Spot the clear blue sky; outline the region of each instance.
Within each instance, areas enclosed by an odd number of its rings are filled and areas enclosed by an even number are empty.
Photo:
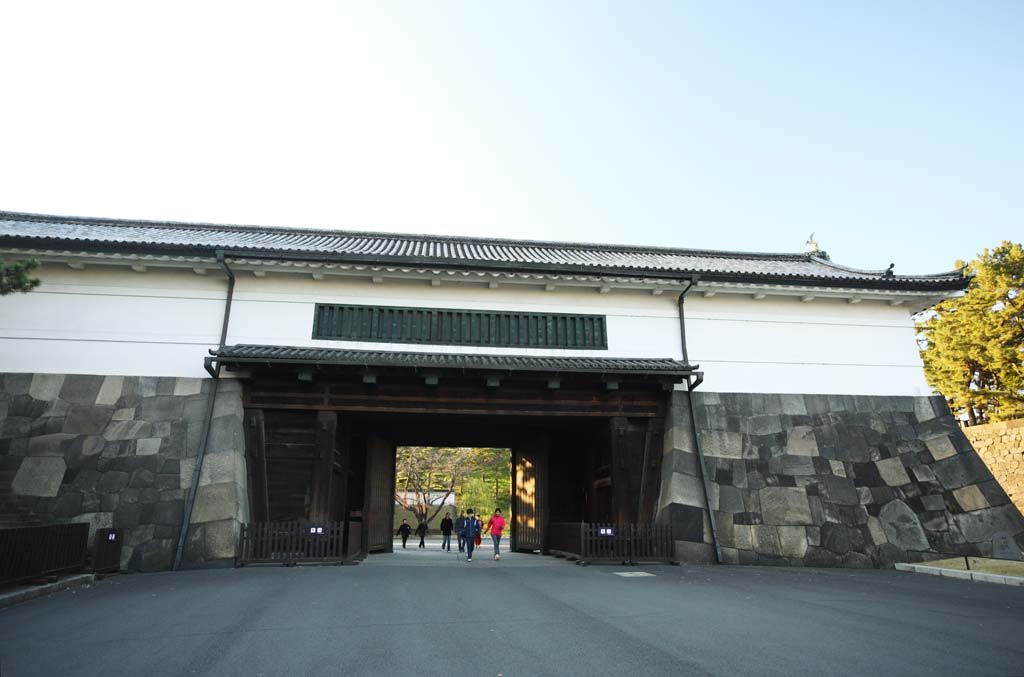
[[[855,2],[631,3],[590,1],[493,3],[169,3],[5,3],[0,12],[5,38],[0,43],[0,209],[83,215],[331,227],[748,250],[801,251],[811,231],[837,262],[875,269],[895,261],[897,272],[938,272],[1004,239],[1024,240],[1024,2]]]

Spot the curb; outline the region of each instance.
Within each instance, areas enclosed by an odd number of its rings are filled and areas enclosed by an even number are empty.
[[[1020,587],[1024,587],[1024,577],[994,574],[972,571],[949,569],[924,565],[897,563],[894,568],[899,571],[922,574],[979,582],[999,584]]]
[[[26,588],[0,594],[0,609],[15,605],[36,598],[48,595],[60,591],[93,583],[96,579],[95,574],[90,573],[71,576],[55,582]]]

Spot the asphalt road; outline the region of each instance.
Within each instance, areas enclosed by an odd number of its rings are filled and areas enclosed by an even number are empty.
[[[213,570],[114,577],[86,589],[63,592],[0,611],[0,675],[268,675],[464,675],[468,677],[539,675],[1024,675],[1024,589],[887,571],[784,569],[754,567],[582,566],[533,555],[507,555],[495,563],[484,548],[471,564],[453,555],[415,550],[375,557],[360,566]],[[619,577],[622,571],[653,573],[648,577]]]

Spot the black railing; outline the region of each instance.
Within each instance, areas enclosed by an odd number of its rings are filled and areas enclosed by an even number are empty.
[[[548,550],[556,554],[575,558],[582,562],[593,562],[602,561],[627,563],[650,562],[670,562],[674,560],[674,546],[669,525],[641,524],[553,523],[548,526]]]
[[[79,571],[85,568],[88,542],[89,525],[85,523],[70,523],[44,526],[7,529],[0,529],[0,585],[7,585],[54,575]]]
[[[345,561],[344,522],[309,523],[305,522],[273,522],[269,523],[242,524],[238,565],[255,564],[283,564],[339,562]]]

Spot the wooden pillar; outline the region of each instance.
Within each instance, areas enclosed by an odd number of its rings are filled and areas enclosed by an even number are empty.
[[[628,420],[624,417],[613,417],[609,422],[611,457],[611,481],[613,522],[623,524],[632,522],[635,510],[630,506],[634,502],[629,492],[629,478],[630,474],[629,463],[628,430]]]
[[[264,414],[262,410],[245,410],[244,428],[245,436],[247,476],[250,513],[249,522],[254,523],[269,522],[269,499],[267,485],[267,467],[265,437]]]
[[[642,524],[652,524],[656,514],[661,475],[661,462],[663,454],[662,441],[663,437],[664,419],[658,418],[650,418],[647,422],[644,440],[643,462],[640,487],[638,521]]]
[[[317,454],[313,474],[313,491],[309,514],[309,520],[315,522],[331,521],[333,510],[334,473],[333,469],[336,446],[337,420],[337,413],[333,411],[321,411],[317,413],[316,426],[316,444]]]

